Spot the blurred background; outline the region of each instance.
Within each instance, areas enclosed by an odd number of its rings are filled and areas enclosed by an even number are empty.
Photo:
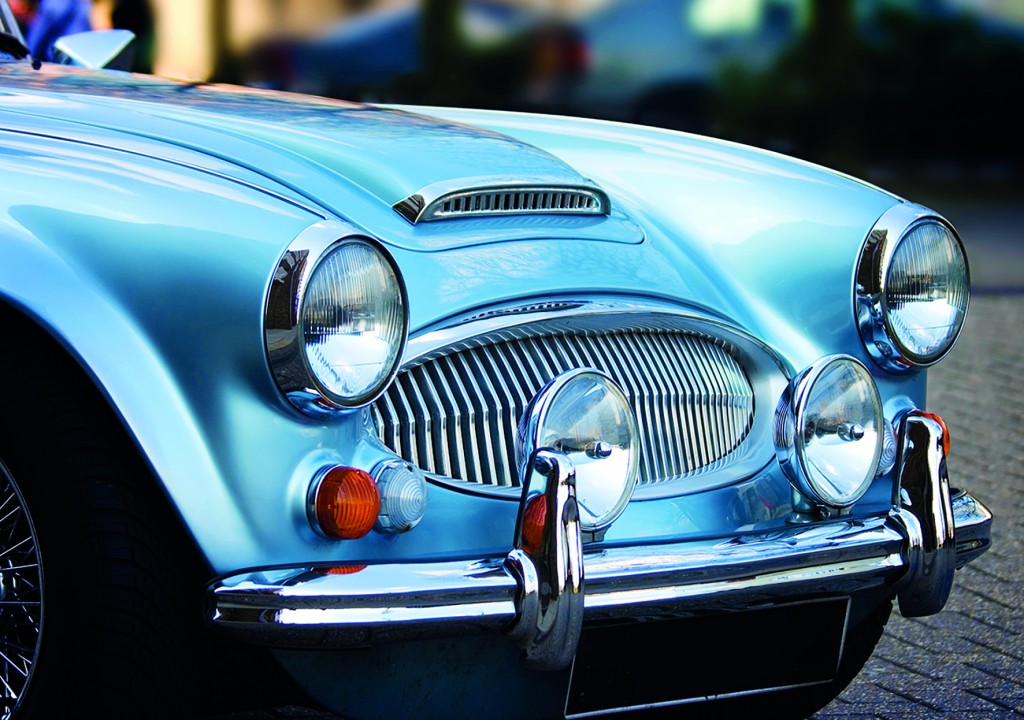
[[[419,0],[15,0],[26,27],[43,15],[44,5],[85,7],[92,27],[128,27],[139,36],[136,69],[185,80],[239,83],[365,101],[478,106],[597,117],[686,130],[770,148],[840,169],[901,192],[905,186],[963,195],[1019,194],[1024,181],[1021,115],[1015,100],[1024,85],[1024,0]]]

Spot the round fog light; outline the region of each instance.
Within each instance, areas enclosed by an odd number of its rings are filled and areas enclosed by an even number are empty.
[[[607,375],[592,369],[577,369],[565,373],[552,380],[534,397],[521,420],[517,445],[517,462],[521,479],[526,482],[530,459],[538,448],[547,448],[563,454],[573,465],[576,475],[576,492],[581,529],[595,531],[608,527],[626,507],[638,479],[640,443],[635,415],[624,393]]]
[[[877,473],[884,438],[884,418],[879,394],[869,371],[853,357],[836,355],[823,358],[801,373],[794,379],[783,396],[776,413],[775,445],[780,465],[796,488],[816,504],[838,508],[849,507],[864,494]]]

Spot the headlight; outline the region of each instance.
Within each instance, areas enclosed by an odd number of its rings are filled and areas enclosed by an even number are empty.
[[[315,232],[302,235],[281,258],[268,295],[265,320],[265,340],[271,367],[281,391],[298,407],[309,412],[327,412],[369,404],[383,391],[394,376],[405,345],[408,324],[407,303],[404,287],[393,259],[378,242],[362,237],[326,238]]]
[[[605,374],[590,368],[567,371],[549,382],[532,400],[521,420],[517,445],[517,458],[520,475],[525,484],[532,453],[539,448],[547,448],[563,454],[573,465],[576,475],[576,494],[581,528],[587,531],[596,531],[609,526],[623,511],[632,495],[638,478],[640,446],[636,419],[628,400],[621,389]]]
[[[821,359],[795,378],[784,395],[777,410],[775,440],[777,455],[781,466],[797,489],[816,504],[839,508],[850,506],[863,495],[876,475],[883,443],[884,419],[879,393],[869,371],[853,357],[837,355]]]
[[[857,304],[858,324],[867,349],[874,359],[887,369],[898,370],[931,365],[943,357],[954,345],[967,314],[970,286],[968,265],[961,241],[949,225],[918,206],[900,205],[890,210],[877,222],[864,246],[857,271]]]

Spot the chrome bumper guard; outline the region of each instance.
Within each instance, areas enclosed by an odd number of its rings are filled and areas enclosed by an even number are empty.
[[[564,668],[573,658],[583,619],[683,615],[695,611],[743,609],[798,595],[848,593],[886,584],[897,591],[903,615],[925,615],[940,611],[949,593],[954,569],[979,556],[990,546],[991,513],[970,494],[948,488],[940,425],[925,417],[911,416],[903,420],[899,503],[885,516],[794,525],[781,531],[727,538],[584,551],[576,515],[574,471],[556,452],[537,451],[538,467],[546,477],[547,518],[561,518],[561,522],[547,524],[539,547],[529,553],[521,548],[522,514],[529,488],[525,488],[513,550],[505,557],[458,561],[377,564],[360,567],[295,567],[252,571],[220,579],[208,589],[208,619],[216,628],[242,639],[282,647],[323,648],[355,647],[381,642],[487,632],[504,633],[520,646],[525,666],[540,669]]]

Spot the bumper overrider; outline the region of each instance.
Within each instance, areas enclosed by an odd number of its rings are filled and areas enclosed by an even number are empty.
[[[955,570],[981,555],[991,544],[991,512],[971,494],[948,486],[942,426],[929,416],[910,414],[901,420],[898,483],[893,508],[884,516],[835,519],[791,526],[774,532],[642,546],[584,549],[573,464],[557,451],[539,448],[530,457],[542,484],[546,518],[539,541],[524,544],[523,518],[531,488],[527,480],[511,551],[505,556],[454,561],[374,564],[349,573],[343,568],[304,566],[249,571],[219,579],[208,588],[208,619],[215,627],[237,638],[280,647],[345,648],[384,642],[483,633],[503,633],[519,646],[525,667],[556,670],[571,664],[584,621],[745,609],[818,593],[843,594],[886,585],[896,592],[903,616],[923,616],[941,611],[949,594]]]

